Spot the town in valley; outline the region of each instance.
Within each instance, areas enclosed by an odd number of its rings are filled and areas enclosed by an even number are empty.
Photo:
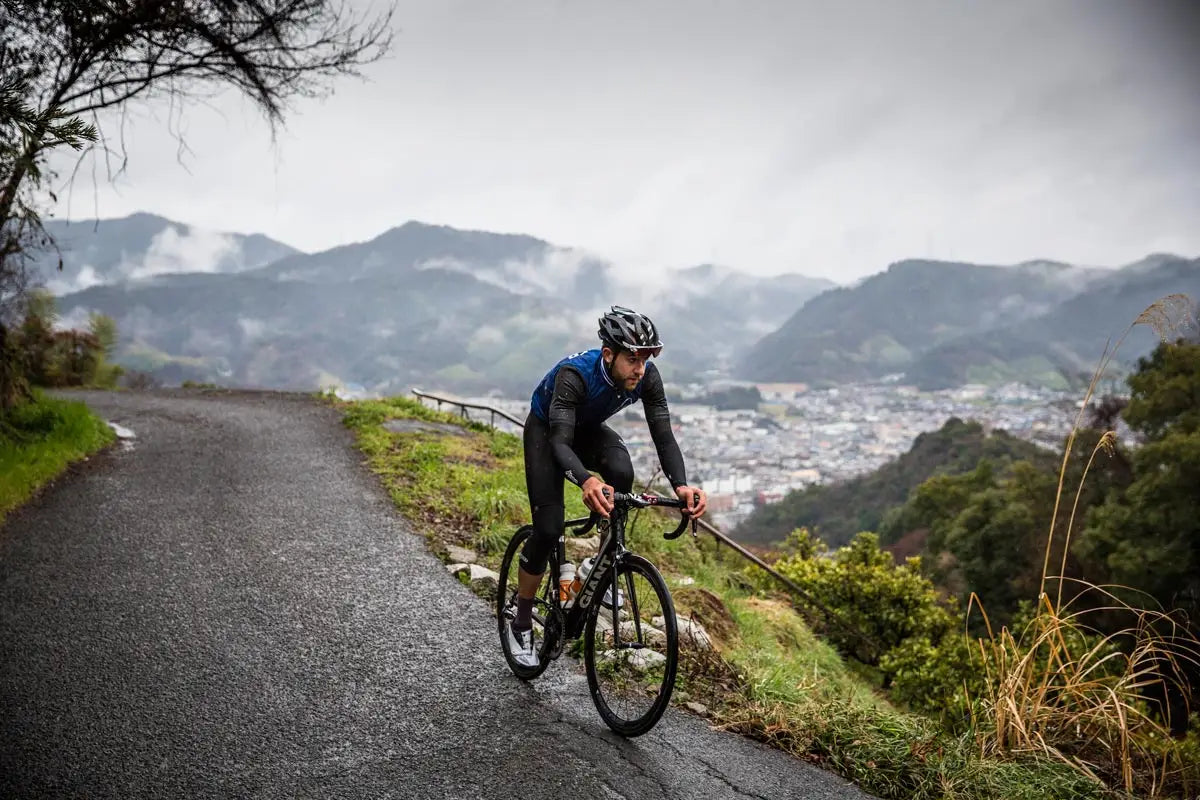
[[[988,431],[997,429],[1057,451],[1072,426],[1081,402],[1078,394],[1019,384],[992,386],[971,384],[951,389],[924,392],[894,379],[875,383],[849,384],[817,389],[801,383],[740,384],[757,388],[763,401],[755,408],[721,410],[695,401],[730,383],[684,385],[671,403],[673,429],[686,459],[689,481],[709,494],[710,520],[729,531],[761,504],[780,501],[787,492],[813,485],[831,483],[867,473],[909,450],[918,434],[940,429],[950,417],[978,421]],[[626,441],[639,481],[658,475],[658,491],[667,491],[640,406],[634,406],[608,420]],[[498,408],[521,420],[528,414],[528,402],[493,396],[461,399]],[[469,411],[476,419],[489,420],[487,411]]]

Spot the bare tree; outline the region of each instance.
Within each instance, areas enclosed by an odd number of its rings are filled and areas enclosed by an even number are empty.
[[[99,111],[124,108],[131,102],[168,96],[176,109],[232,86],[240,90],[262,111],[274,134],[293,98],[327,95],[335,77],[359,74],[359,68],[383,56],[391,46],[391,7],[372,16],[355,14],[345,0],[0,0],[0,343],[5,342],[4,306],[23,296],[25,253],[32,247],[51,245],[38,219],[36,190],[43,186],[45,160],[50,151],[66,145],[78,149],[96,143],[110,153]]]

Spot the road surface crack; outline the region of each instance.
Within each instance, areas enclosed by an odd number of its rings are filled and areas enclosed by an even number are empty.
[[[595,733],[568,719],[562,714],[556,712],[556,720],[540,723],[540,726],[548,727],[559,724],[564,725],[591,739],[600,741],[610,746],[615,752],[619,759],[634,769],[642,776],[656,786],[663,799],[672,797],[668,786],[661,777],[648,771],[645,767],[629,757],[624,751],[620,742],[615,741],[601,734]]]
[[[753,798],[757,800],[771,800],[766,796],[743,789],[731,781],[715,766],[696,753],[685,753],[664,737],[661,742],[682,759],[697,761],[704,766],[706,773],[724,784],[741,796]]]

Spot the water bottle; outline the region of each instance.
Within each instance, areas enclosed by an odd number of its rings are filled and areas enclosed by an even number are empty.
[[[575,586],[578,582],[576,575],[576,570],[575,565],[568,561],[561,564],[559,568],[559,580],[560,590],[559,594],[560,602],[564,604],[570,603],[573,599],[578,590]]]
[[[573,605],[583,587],[584,582],[593,565],[594,560],[591,556],[583,560],[578,570],[571,566],[572,573],[568,581],[566,569],[569,565],[564,564],[560,569],[560,598],[564,598],[563,602],[566,607]]]
[[[597,559],[594,557],[589,557],[584,559],[580,566],[580,580],[581,584],[580,589],[582,588],[582,582],[586,581],[588,576],[594,567]],[[612,602],[611,587],[606,587],[603,602],[605,606],[611,606]],[[618,590],[618,608],[623,606],[625,594],[623,590]]]

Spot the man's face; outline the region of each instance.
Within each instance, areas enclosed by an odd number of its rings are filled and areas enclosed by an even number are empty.
[[[648,351],[633,353],[626,351],[615,353],[609,348],[605,347],[602,354],[606,362],[611,364],[611,373],[615,384],[626,391],[630,391],[637,387],[644,375],[647,362],[651,356]]]

